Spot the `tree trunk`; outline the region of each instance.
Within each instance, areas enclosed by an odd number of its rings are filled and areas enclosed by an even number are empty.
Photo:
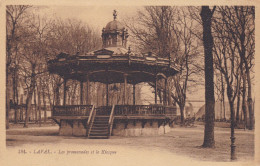
[[[182,105],[180,106],[178,107],[180,107],[181,119],[181,123],[183,126],[184,122],[184,106]]]
[[[31,106],[33,93],[33,89],[31,86],[30,90],[31,88],[32,90],[29,91],[28,96],[26,100],[26,109],[25,120],[24,127],[27,128],[28,126],[29,118],[31,110],[32,109]]]
[[[51,98],[51,94],[50,89],[48,83],[46,86],[46,83],[44,87],[46,91],[47,88],[47,93],[48,91],[47,95],[50,107],[51,107],[51,111],[52,109],[52,107],[55,101],[55,93],[53,93],[53,101]],[[45,92],[45,91],[44,90],[44,92]],[[54,90],[54,92],[55,92],[55,91]]]
[[[236,119],[236,127],[239,123],[239,117],[240,103],[240,97],[241,93],[240,95],[241,86],[239,84],[239,88],[237,96],[237,106]]]
[[[13,94],[14,108],[14,122],[16,125],[17,121],[17,116],[18,118],[17,113],[18,113],[17,110],[18,112],[17,107],[18,103],[16,101],[17,85],[16,82],[16,70],[15,68],[13,75]]]
[[[248,105],[249,117],[249,125],[248,129],[251,130],[254,128],[254,121],[253,104],[252,100],[251,85],[251,80],[249,67],[247,63],[247,61],[245,57],[245,51],[246,49],[243,43],[244,43],[244,40],[241,41],[242,45],[242,52],[240,56],[241,56],[243,61],[245,65],[245,69],[246,71],[245,70],[246,77],[248,88],[247,87],[248,92],[247,99],[248,97],[247,101]],[[243,32],[242,36],[246,35]]]
[[[203,43],[204,47],[205,65],[205,100],[206,104],[205,109],[205,126],[203,147],[213,147],[215,146],[214,135],[214,125],[215,113],[214,106],[215,108],[214,87],[214,79],[213,58],[212,52],[213,44],[213,38],[211,32],[211,21],[214,9],[211,11],[208,6],[203,6],[200,14],[202,19],[203,29]]]
[[[26,102],[26,111],[24,127],[26,128],[28,127],[28,123],[30,114],[32,107],[31,109],[32,98],[35,87],[35,69],[36,65],[34,64],[32,64],[32,68],[31,81],[30,86],[28,92],[28,94]]]
[[[37,90],[38,94],[37,92],[38,96],[38,106],[39,120],[39,125],[40,127],[42,122],[40,121],[42,121],[41,118],[41,79],[40,77],[39,83],[37,87]]]
[[[15,88],[16,92],[16,101],[17,107],[19,103],[19,99],[18,88],[18,77],[16,73],[16,81],[17,79]],[[18,116],[19,111],[18,113],[18,107],[16,108],[17,110],[16,121],[18,121],[18,118],[19,114]]]
[[[20,101],[21,108],[20,109],[20,116],[19,120],[22,121],[23,121],[23,109],[24,111],[23,106],[24,102],[23,101],[23,94],[21,94]]]
[[[36,93],[37,95],[36,90],[36,88],[34,88],[34,96],[33,94],[34,100],[34,107],[35,119],[35,123],[38,123],[38,117],[37,106],[36,102],[37,104],[36,95],[37,97]],[[37,86],[37,85],[36,84],[36,86]]]
[[[221,103],[223,106],[223,113],[224,117],[223,115],[224,120],[226,120],[225,113],[225,87],[224,82],[223,75],[221,72],[221,81],[222,95],[222,103]]]
[[[242,95],[242,109],[244,117],[244,129],[248,128],[247,127],[247,115],[246,100],[246,78],[244,72],[242,71],[240,72],[243,72],[242,75],[243,80]]]
[[[249,69],[246,69],[247,80],[248,86],[248,94],[247,98],[248,97],[247,101],[248,103],[249,119],[249,128],[247,129],[252,130],[254,127],[254,119],[253,104],[251,90],[251,82],[250,73]]]
[[[44,124],[46,124],[47,119],[47,115],[46,104],[46,100],[45,91],[43,87],[42,89],[42,93],[44,108]]]
[[[8,70],[6,70],[6,129],[9,129],[9,120],[10,104],[10,94],[11,90],[10,86],[11,88],[11,84],[10,80],[11,82],[10,73],[9,75]]]

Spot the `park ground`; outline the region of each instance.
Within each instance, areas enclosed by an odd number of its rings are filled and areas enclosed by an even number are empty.
[[[40,127],[33,125],[28,128],[23,128],[22,125],[11,125],[11,128],[6,131],[6,144],[7,150],[11,153],[18,153],[18,151],[25,149],[29,153],[35,154],[39,150],[44,150],[48,149],[57,155],[60,151],[64,151],[65,157],[68,156],[67,151],[77,151],[82,153],[89,152],[85,157],[93,160],[97,155],[91,155],[91,151],[106,151],[104,161],[111,162],[115,159],[129,159],[125,161],[130,165],[128,160],[130,160],[132,155],[134,161],[145,160],[149,163],[156,164],[157,160],[166,162],[169,159],[168,156],[176,163],[184,162],[190,162],[192,163],[201,161],[204,162],[230,162],[230,128],[215,127],[215,148],[202,148],[204,133],[204,126],[196,123],[194,127],[186,127],[174,126],[169,133],[158,136],[123,137],[113,136],[109,139],[88,139],[84,137],[80,137],[58,136],[58,125],[44,125]],[[237,162],[250,162],[254,160],[254,131],[239,129],[235,130],[236,142],[236,148]],[[85,154],[80,154],[77,156],[81,156]]]

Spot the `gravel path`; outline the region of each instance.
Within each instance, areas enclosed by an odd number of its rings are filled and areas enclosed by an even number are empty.
[[[48,149],[54,153],[50,156],[64,157],[69,156],[71,157],[82,156],[89,158],[94,161],[94,158],[101,156],[100,161],[103,157],[112,161],[116,159],[124,159],[131,163],[130,160],[137,161],[145,160],[145,162],[154,164],[157,162],[170,159],[172,161],[183,162],[196,162],[203,161],[204,163],[211,162],[225,162],[230,161],[230,129],[226,128],[215,128],[215,137],[216,145],[214,149],[206,148],[200,148],[203,141],[204,131],[203,125],[191,128],[182,128],[178,127],[172,128],[171,132],[161,136],[122,137],[113,136],[109,139],[103,139],[99,140],[93,139],[88,139],[84,137],[72,137],[58,136],[58,126],[47,126],[49,127],[15,128],[7,130],[7,150],[12,154],[18,154],[19,149],[24,149],[31,152],[29,155],[27,152],[26,156],[32,155],[36,156],[35,151],[43,149],[44,150]],[[239,163],[240,162],[246,162],[254,160],[254,132],[252,131],[236,130],[236,150]],[[103,155],[98,154],[90,155],[93,150],[102,153],[103,150]],[[58,154],[59,151],[65,151],[64,154]],[[72,152],[67,155],[68,151]],[[86,156],[87,150],[89,154]]]

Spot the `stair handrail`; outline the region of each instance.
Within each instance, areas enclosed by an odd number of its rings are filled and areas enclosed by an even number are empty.
[[[88,119],[87,124],[88,126],[90,122],[93,114],[94,108],[95,110],[95,105],[93,105]]]
[[[113,105],[111,111],[109,121],[109,136],[111,136],[112,132],[112,126],[113,128],[112,124],[113,126],[114,115],[115,105]]]
[[[95,118],[96,114],[96,112],[95,105],[93,105],[92,109],[89,116],[87,124],[88,128],[87,135],[89,138],[90,131],[92,127],[94,118]]]

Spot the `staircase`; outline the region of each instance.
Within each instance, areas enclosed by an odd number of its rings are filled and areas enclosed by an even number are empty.
[[[113,124],[114,116],[114,110],[115,106],[113,104],[113,107],[108,109],[107,108],[103,109],[105,108],[99,109],[101,108],[96,108],[91,119],[90,118],[91,123],[89,126],[88,138],[93,139],[107,139],[111,136]]]
[[[89,137],[91,139],[108,139],[109,137],[109,118],[111,117],[107,116],[95,116],[95,118],[93,122],[92,126],[90,130],[88,138]]]

